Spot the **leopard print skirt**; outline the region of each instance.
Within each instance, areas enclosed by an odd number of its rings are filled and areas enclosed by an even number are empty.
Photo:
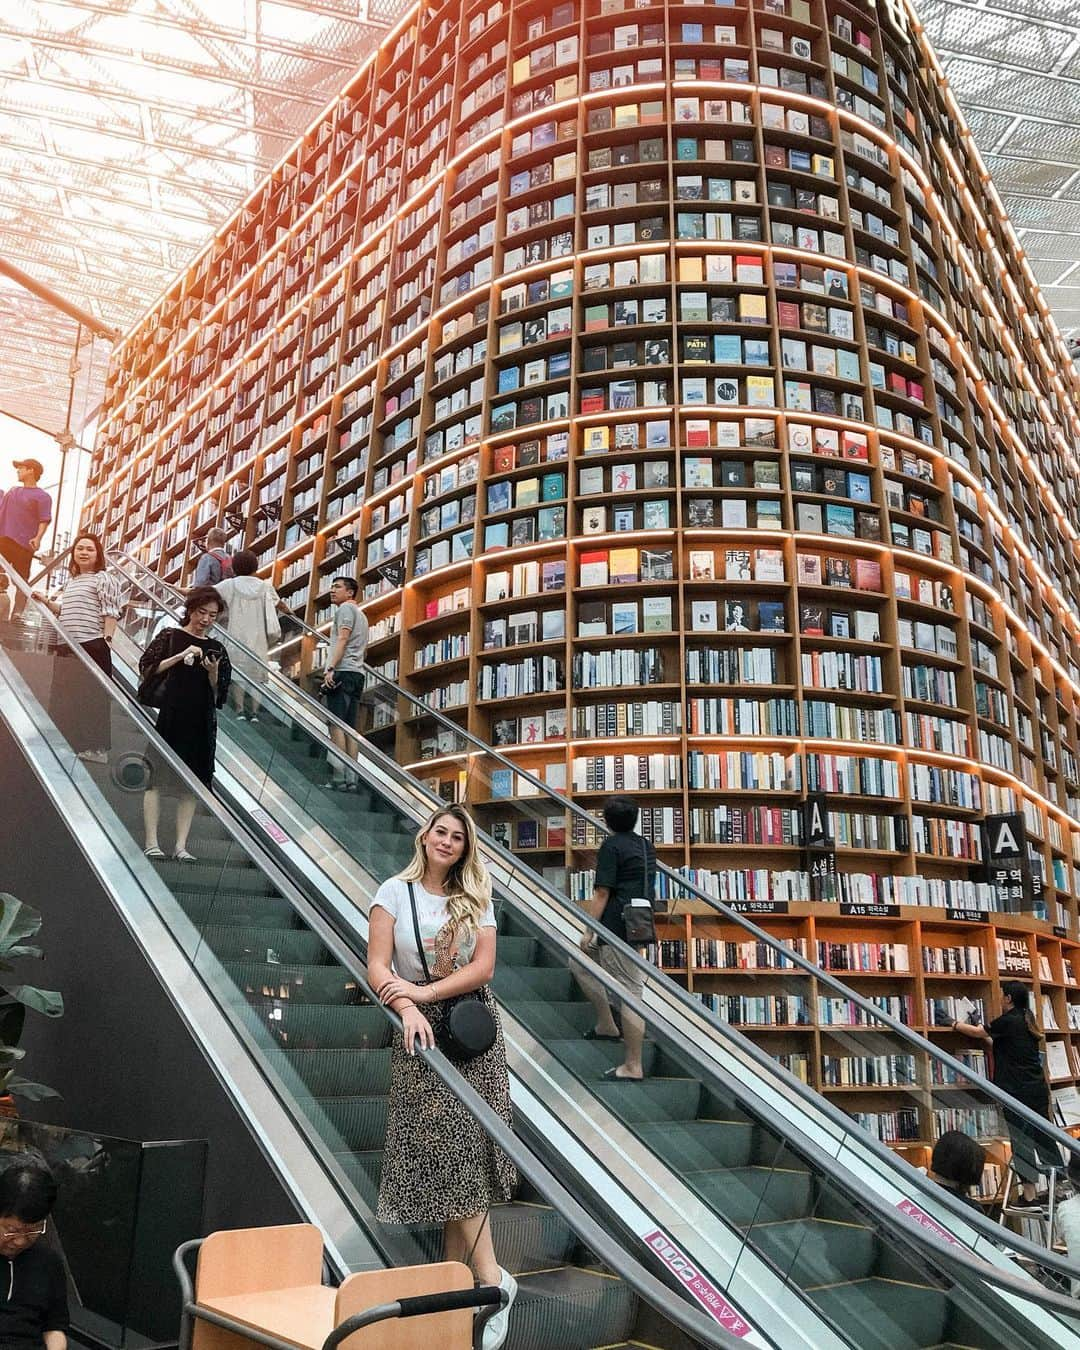
[[[517,1178],[512,1162],[422,1058],[406,1054],[401,1033],[394,1034],[388,1115],[377,1212],[378,1221],[399,1224],[440,1224],[473,1216],[511,1199]],[[487,987],[476,992],[494,1015],[497,1036],[489,1051],[455,1067],[506,1124],[512,1121],[505,1047],[497,1007]],[[423,1009],[437,1035],[450,1006],[432,1003]]]

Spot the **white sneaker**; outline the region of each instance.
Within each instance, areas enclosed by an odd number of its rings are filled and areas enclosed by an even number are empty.
[[[510,1310],[516,1298],[518,1287],[517,1280],[503,1269],[498,1287],[509,1296],[506,1305],[493,1315],[484,1326],[481,1345],[482,1350],[499,1350],[506,1338],[508,1330]]]
[[[100,765],[108,764],[109,760],[109,755],[107,751],[103,750],[85,750],[79,752],[77,757],[84,762]]]

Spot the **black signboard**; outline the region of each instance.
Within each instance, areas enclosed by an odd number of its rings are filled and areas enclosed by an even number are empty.
[[[951,921],[989,923],[989,912],[985,910],[947,907],[946,912],[946,918]]]
[[[742,900],[730,902],[729,906],[733,911],[743,914],[787,914],[789,910],[788,901],[770,900]]]
[[[839,907],[841,916],[875,918],[900,918],[900,906],[894,904],[860,903],[842,902]]]
[[[994,888],[996,902],[995,909],[1008,913],[1033,912],[1036,898],[1027,845],[1025,824],[1022,813],[1010,813],[986,817],[983,823],[984,849],[987,882]]]
[[[803,804],[803,836],[805,847],[812,849],[832,849],[835,843],[830,830],[827,799],[825,793],[810,793]]]

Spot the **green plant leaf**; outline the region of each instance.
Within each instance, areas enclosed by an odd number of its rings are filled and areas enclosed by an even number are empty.
[[[62,1016],[64,1009],[63,996],[57,991],[44,990],[28,985],[13,985],[8,987],[6,992],[15,1000],[26,1007],[50,1017]]]
[[[36,935],[42,926],[42,917],[40,912],[25,904],[9,893],[0,893],[0,952],[6,952],[11,946]]]
[[[28,1101],[39,1101],[50,1098],[59,1098],[60,1094],[48,1086],[23,1079],[11,1077],[7,1083],[7,1091]]]

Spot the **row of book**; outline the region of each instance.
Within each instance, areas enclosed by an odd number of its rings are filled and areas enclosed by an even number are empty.
[[[902,1053],[870,1056],[845,1056],[823,1055],[820,1062],[821,1082],[822,1087],[893,1087],[914,1086],[917,1081],[916,1056]]]
[[[980,945],[967,944],[954,946],[938,947],[922,946],[922,964],[924,972],[934,974],[960,974],[981,975],[985,974],[985,953]]]
[[[982,840],[979,826],[971,822],[958,821],[940,817],[929,817],[913,814],[911,818],[911,837],[914,850],[917,854],[932,856],[963,858],[976,862],[980,861],[982,856]]]
[[[654,753],[646,755],[581,756],[574,759],[571,778],[572,789],[576,793],[677,789],[682,786],[682,764],[678,755]]]
[[[755,941],[729,941],[707,938],[694,938],[690,944],[694,968],[720,970],[745,970],[762,971],[794,968],[789,958],[766,943]],[[788,938],[781,941],[783,947],[804,957],[807,955],[807,940],[802,938]],[[682,965],[686,965],[686,942],[676,944],[682,948]]]
[[[833,971],[910,973],[909,949],[906,943],[840,942],[818,941],[816,945],[816,959],[821,968]]]
[[[978,912],[998,909],[994,888],[983,882],[875,873],[844,873],[836,873],[833,899],[855,904],[948,908]],[[723,901],[804,901],[816,897],[811,895],[811,873],[800,869],[730,869],[714,870],[691,868],[683,870],[688,879],[707,894]]]
[[[954,1086],[968,1081],[964,1075],[932,1057],[929,1061],[931,1086]],[[986,1052],[980,1049],[974,1050],[961,1050],[952,1051],[955,1058],[959,1059],[968,1069],[971,1074],[985,1078],[988,1074],[988,1062]]]

